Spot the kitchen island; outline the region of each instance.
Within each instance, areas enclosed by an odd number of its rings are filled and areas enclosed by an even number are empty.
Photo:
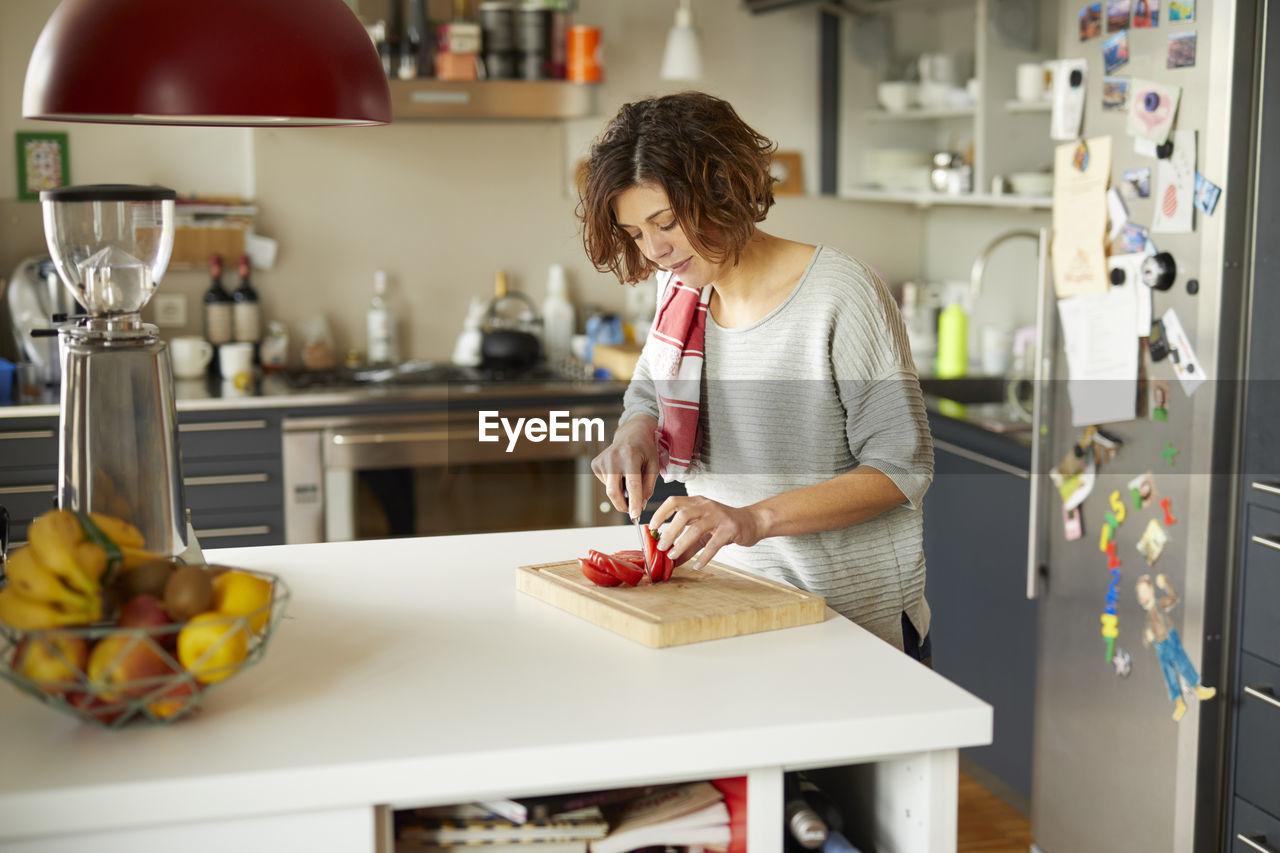
[[[752,853],[781,850],[784,770],[829,767],[858,790],[839,799],[853,828],[875,838],[881,850],[950,851],[956,846],[957,748],[990,742],[991,707],[829,610],[819,624],[662,649],[647,648],[516,591],[516,567],[635,546],[631,527],[614,527],[237,549],[207,552],[209,561],[279,573],[292,590],[288,609],[260,663],[210,692],[194,715],[169,726],[103,730],[60,714],[3,685],[0,695],[0,849],[20,851],[389,851],[391,808],[745,775],[749,778],[748,841]]]

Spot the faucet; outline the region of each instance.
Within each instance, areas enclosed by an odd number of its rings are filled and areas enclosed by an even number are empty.
[[[1041,236],[1038,232],[1027,230],[1015,230],[1003,233],[994,238],[982,249],[972,265],[970,276],[970,285],[971,305],[975,304],[980,294],[985,267],[990,256],[997,247],[1006,241],[1017,238],[1027,238],[1039,242]]]

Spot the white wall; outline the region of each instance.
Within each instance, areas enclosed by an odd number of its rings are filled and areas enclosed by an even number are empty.
[[[156,182],[186,192],[243,194],[260,205],[259,232],[281,241],[277,267],[255,275],[268,315],[294,326],[317,311],[327,316],[342,349],[364,347],[362,314],[376,268],[388,269],[405,317],[406,356],[446,358],[472,295],[489,295],[497,268],[540,301],[549,263],[566,265],[575,301],[621,308],[623,291],[613,279],[596,273],[584,259],[565,170],[620,104],[639,97],[684,88],[659,81],[658,72],[666,31],[674,18],[675,0],[582,0],[574,21],[603,28],[607,79],[598,92],[598,116],[570,122],[512,121],[405,121],[381,128],[234,130],[24,123],[18,116],[27,56],[55,0],[0,0],[0,140],[29,125],[69,132],[73,182]],[[729,99],[746,120],[804,158],[806,185],[814,192],[818,178],[818,14],[811,8],[751,16],[734,0],[696,0],[693,11],[702,36],[705,78],[697,87]],[[894,281],[918,277],[924,263],[921,215],[907,208],[853,204],[820,197],[783,197],[770,217],[765,229],[793,238],[831,244],[860,255]],[[0,168],[0,254],[0,275],[26,254],[43,251],[37,204],[15,202],[15,176]],[[204,274],[173,272],[164,280],[165,291],[187,293],[195,322]]]

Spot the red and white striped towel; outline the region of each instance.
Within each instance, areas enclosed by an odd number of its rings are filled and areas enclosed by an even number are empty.
[[[659,410],[656,438],[661,476],[668,482],[684,480],[689,468],[695,460],[698,445],[700,392],[708,304],[712,290],[710,286],[699,289],[689,287],[670,276],[661,299],[650,335],[650,363]]]

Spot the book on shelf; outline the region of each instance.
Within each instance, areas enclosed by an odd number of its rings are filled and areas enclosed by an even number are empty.
[[[588,840],[561,842],[526,842],[482,844],[477,846],[485,853],[588,853]],[[410,840],[397,840],[394,853],[459,853],[461,845],[440,845]]]
[[[646,847],[668,845],[718,847],[727,846],[731,839],[730,816],[722,794],[710,783],[699,782],[690,784],[666,786],[624,804],[614,813],[609,814],[610,830],[604,838],[591,841],[590,853],[624,853]]]
[[[396,815],[396,836],[398,840],[422,842],[441,846],[506,843],[554,842],[587,841],[603,837],[608,832],[608,825],[599,810],[575,818],[535,819],[518,823],[495,816],[469,817],[439,816],[421,813],[431,811],[423,809]]]

